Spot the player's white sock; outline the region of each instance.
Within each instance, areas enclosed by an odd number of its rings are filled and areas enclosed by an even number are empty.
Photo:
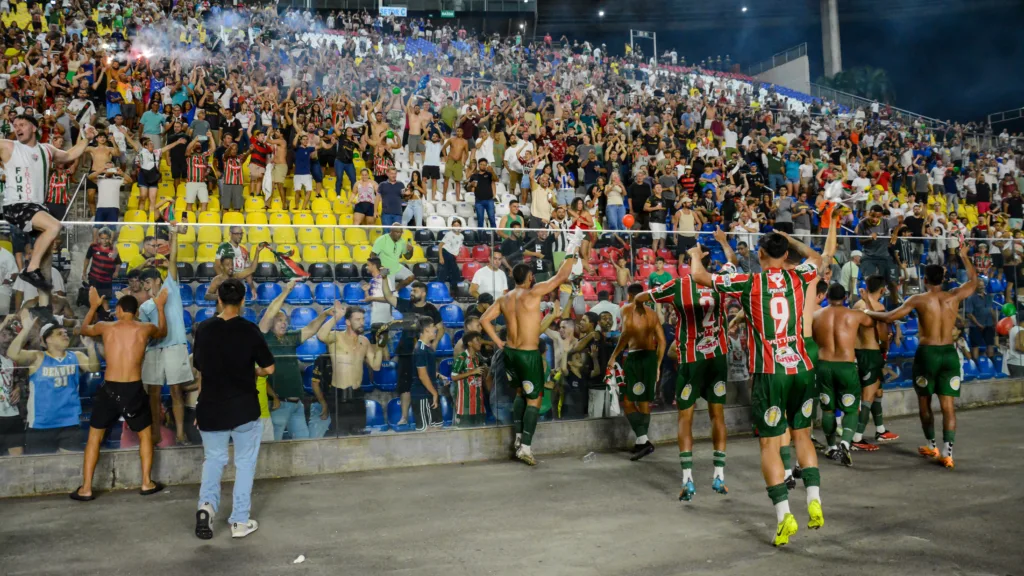
[[[841,445],[847,447],[845,448],[850,449],[850,444],[845,440],[841,440],[840,443]]]
[[[638,445],[643,445],[647,443],[648,441],[648,437],[645,433],[645,435],[639,436],[636,439],[635,444]]]
[[[776,511],[777,517],[777,522],[782,522],[786,514],[790,514],[790,510],[788,500],[784,500],[774,505]]]
[[[784,481],[788,481],[789,479],[792,475],[792,470],[790,469],[786,469],[784,475]]]
[[[515,436],[515,440],[517,443],[521,442],[522,437],[522,433],[516,433]]]
[[[522,453],[528,455],[532,455],[532,450],[531,446],[527,445],[521,445],[519,449]]]
[[[853,437],[853,442],[858,443],[856,442],[861,442],[863,438],[863,434],[858,432],[856,432]]]
[[[724,482],[724,467],[716,466],[715,465],[714,470],[713,479],[716,478],[722,479]]]
[[[942,452],[942,457],[952,457],[953,443],[948,441],[943,443]]]
[[[927,440],[929,447],[934,450],[937,447],[935,439],[929,439],[931,440]]]
[[[814,500],[818,500],[821,504],[820,491],[820,486],[807,486],[806,489],[807,496],[806,496],[808,505]]]
[[[684,484],[689,481],[692,481],[692,469],[684,469],[683,472],[682,483]]]
[[[883,434],[887,431],[886,430],[884,425],[879,425],[875,427],[878,434]]]

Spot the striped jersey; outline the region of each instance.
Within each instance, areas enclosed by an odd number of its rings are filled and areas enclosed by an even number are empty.
[[[20,203],[43,204],[46,200],[46,192],[49,182],[52,163],[52,151],[50,145],[38,143],[34,146],[28,146],[14,140],[10,159],[5,163],[6,183],[3,200],[4,206]]]
[[[453,381],[452,389],[454,393],[455,409],[455,414],[461,416],[481,415],[485,413],[484,403],[483,376],[475,375],[458,381]],[[478,355],[468,350],[464,350],[455,358],[452,370],[453,375],[468,372],[484,365]]]
[[[674,305],[679,317],[676,329],[676,338],[679,362],[692,362],[723,356],[727,350],[727,333],[721,302],[721,294],[714,289],[698,285],[689,274],[668,282],[652,290],[651,294],[656,302]],[[733,265],[727,263],[722,270],[729,275],[737,272]]]
[[[200,154],[198,154],[187,157],[187,182],[205,182],[206,174],[208,167],[208,163],[206,157]]]
[[[69,203],[69,191],[68,186],[70,179],[70,175],[68,171],[63,169],[57,169],[51,173],[46,200],[46,203],[63,205]]]
[[[797,374],[814,368],[805,346],[803,332],[803,309],[807,285],[817,279],[817,269],[813,264],[804,263],[792,270],[774,268],[753,274],[712,274],[714,290],[721,294],[738,297],[747,317],[750,373],[755,374]]]
[[[240,158],[236,157],[232,157],[224,159],[224,185],[244,185],[243,179],[242,162]]]

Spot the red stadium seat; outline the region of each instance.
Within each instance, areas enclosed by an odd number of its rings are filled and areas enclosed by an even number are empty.
[[[462,246],[456,260],[459,264],[472,261],[473,259],[470,249],[466,246]]]
[[[481,263],[473,261],[463,263],[461,272],[464,279],[471,282],[476,272],[484,266]]]
[[[581,293],[583,296],[585,301],[597,301],[597,292],[593,283],[589,281],[584,281],[581,285]]]
[[[603,291],[608,292],[609,298],[613,297],[615,292],[614,285],[611,281],[605,280],[601,280],[596,283],[595,289],[598,294]]]
[[[677,267],[677,271],[679,276],[685,276],[690,274],[690,268],[687,264],[680,260]]]
[[[655,269],[655,267],[652,263],[646,262],[639,262],[637,265],[636,274],[635,278],[642,280],[646,280],[649,276]]]
[[[677,259],[675,255],[671,250],[666,248],[663,248],[657,251],[657,256],[664,259],[668,268],[674,266]]]
[[[472,258],[477,262],[486,263],[489,261],[491,252],[489,245],[477,245],[472,248]]]
[[[655,253],[652,249],[648,248],[641,248],[636,251],[637,261],[640,262],[640,261],[653,263],[656,257]]]
[[[601,262],[597,267],[596,273],[599,278],[615,280],[616,276],[616,270],[614,266],[610,263],[606,262]]]
[[[616,248],[610,247],[606,247],[599,250],[599,252],[601,259],[610,262],[617,261],[621,253],[621,250]]]

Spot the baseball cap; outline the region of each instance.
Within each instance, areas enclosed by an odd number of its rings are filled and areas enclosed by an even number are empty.
[[[46,323],[40,330],[40,342],[45,344],[46,340],[52,332],[61,327],[57,324],[51,323]]]
[[[855,250],[851,252],[851,258],[858,257],[862,257],[863,255],[863,253],[862,252],[858,250]]]

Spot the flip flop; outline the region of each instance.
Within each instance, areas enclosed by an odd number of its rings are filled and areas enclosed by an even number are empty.
[[[146,490],[140,490],[140,495],[147,496],[155,494],[163,490],[165,487],[164,485],[158,482],[154,482],[155,486],[153,488]]]
[[[83,487],[79,485],[79,487],[68,495],[73,500],[83,502],[87,502],[95,500],[95,495],[84,496],[79,493],[79,490]]]

